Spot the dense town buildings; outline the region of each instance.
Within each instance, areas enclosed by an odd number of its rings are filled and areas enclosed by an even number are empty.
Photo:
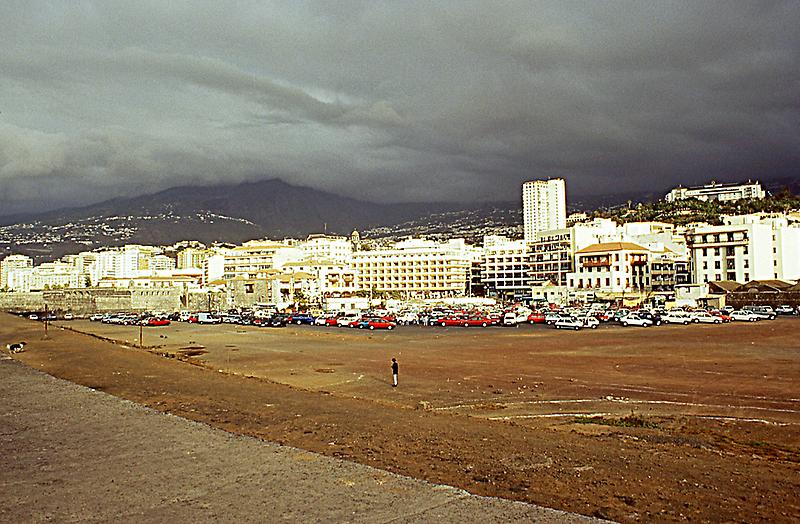
[[[595,300],[668,300],[681,287],[724,281],[747,282],[759,279],[800,280],[800,218],[790,214],[726,216],[722,225],[696,224],[680,227],[664,222],[633,222],[618,224],[614,220],[574,215],[566,226],[563,179],[526,182],[523,186],[525,239],[514,239],[498,235],[486,235],[481,246],[472,246],[460,238],[438,241],[413,237],[378,248],[363,242],[355,230],[349,237],[323,234],[310,235],[306,239],[252,240],[239,245],[203,245],[188,240],[169,247],[130,245],[72,254],[36,267],[27,255],[10,255],[0,262],[2,289],[13,291],[95,288],[206,294],[219,307],[238,307],[262,304],[289,304],[300,301],[322,307],[329,301],[363,297],[433,298],[484,295],[514,301],[536,299],[563,302]]]

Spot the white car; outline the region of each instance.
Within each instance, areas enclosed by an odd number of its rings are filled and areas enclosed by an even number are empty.
[[[596,317],[588,315],[580,319],[582,322],[584,327],[592,329],[596,329],[600,325],[600,321]]]
[[[738,311],[733,311],[730,315],[732,321],[744,321],[755,322],[760,320],[759,316],[751,312],[747,311],[740,310]]]
[[[89,320],[94,322],[101,321],[104,317],[104,315],[100,314],[94,314],[89,317]]]
[[[337,327],[350,327],[351,323],[355,322],[361,319],[361,314],[350,313],[352,314],[347,314],[338,318],[337,321]]]
[[[584,325],[582,320],[574,317],[562,316],[557,320],[553,324],[556,329],[569,329],[580,330]]]
[[[634,313],[631,313],[620,320],[622,326],[633,326],[648,327],[653,325],[653,322],[651,320],[643,318]]]
[[[687,313],[678,311],[669,311],[661,316],[662,322],[666,324],[673,323],[687,325],[692,322],[692,319]]]
[[[200,312],[197,317],[197,324],[218,324],[222,323],[222,319],[217,316],[207,312]]]
[[[712,315],[705,311],[698,311],[690,314],[693,321],[697,323],[705,323],[722,324],[722,319],[718,316]]]

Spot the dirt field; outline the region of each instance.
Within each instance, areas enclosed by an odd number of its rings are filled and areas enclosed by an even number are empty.
[[[76,321],[61,325],[119,341],[115,344],[52,326],[45,341],[42,324],[4,315],[0,319],[0,341],[28,340],[28,350],[15,357],[48,373],[159,409],[226,429],[469,490],[615,520],[662,520],[797,522],[800,518],[800,319],[784,319],[754,324],[675,326],[656,328],[602,328],[596,331],[562,332],[539,326],[512,328],[401,328],[391,333],[302,326],[283,329],[178,324],[143,331],[146,350],[137,349],[139,329]],[[390,388],[390,357],[400,362],[400,388]]]

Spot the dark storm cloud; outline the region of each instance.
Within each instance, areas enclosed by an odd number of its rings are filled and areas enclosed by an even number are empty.
[[[796,176],[800,150],[800,3],[794,2],[462,2],[413,3],[407,2],[77,2],[49,3],[5,2],[0,23],[0,93],[0,212],[23,206],[86,202],[117,195],[148,192],[179,184],[236,181],[265,176],[376,200],[428,200],[515,199],[522,180],[552,176],[567,177],[571,193],[612,192],[706,181]]]

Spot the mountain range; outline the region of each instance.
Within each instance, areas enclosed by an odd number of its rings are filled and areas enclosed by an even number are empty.
[[[385,204],[364,201],[286,182],[275,178],[252,182],[207,186],[181,186],[146,195],[116,198],[95,204],[40,213],[0,216],[0,256],[14,252],[29,254],[39,262],[56,258],[66,253],[128,243],[167,245],[183,240],[197,240],[204,243],[223,242],[238,243],[255,238],[303,237],[312,233],[348,234],[354,230],[369,230],[371,234],[390,236],[395,233],[446,233],[446,223],[467,220],[476,232],[488,231],[496,226],[500,232],[510,232],[511,222],[520,221],[520,201],[458,203],[448,202]],[[665,191],[656,188],[647,192],[569,197],[571,210],[590,210],[633,202],[651,201],[662,197]],[[764,187],[775,191],[785,186],[797,190],[797,180],[769,180]]]

